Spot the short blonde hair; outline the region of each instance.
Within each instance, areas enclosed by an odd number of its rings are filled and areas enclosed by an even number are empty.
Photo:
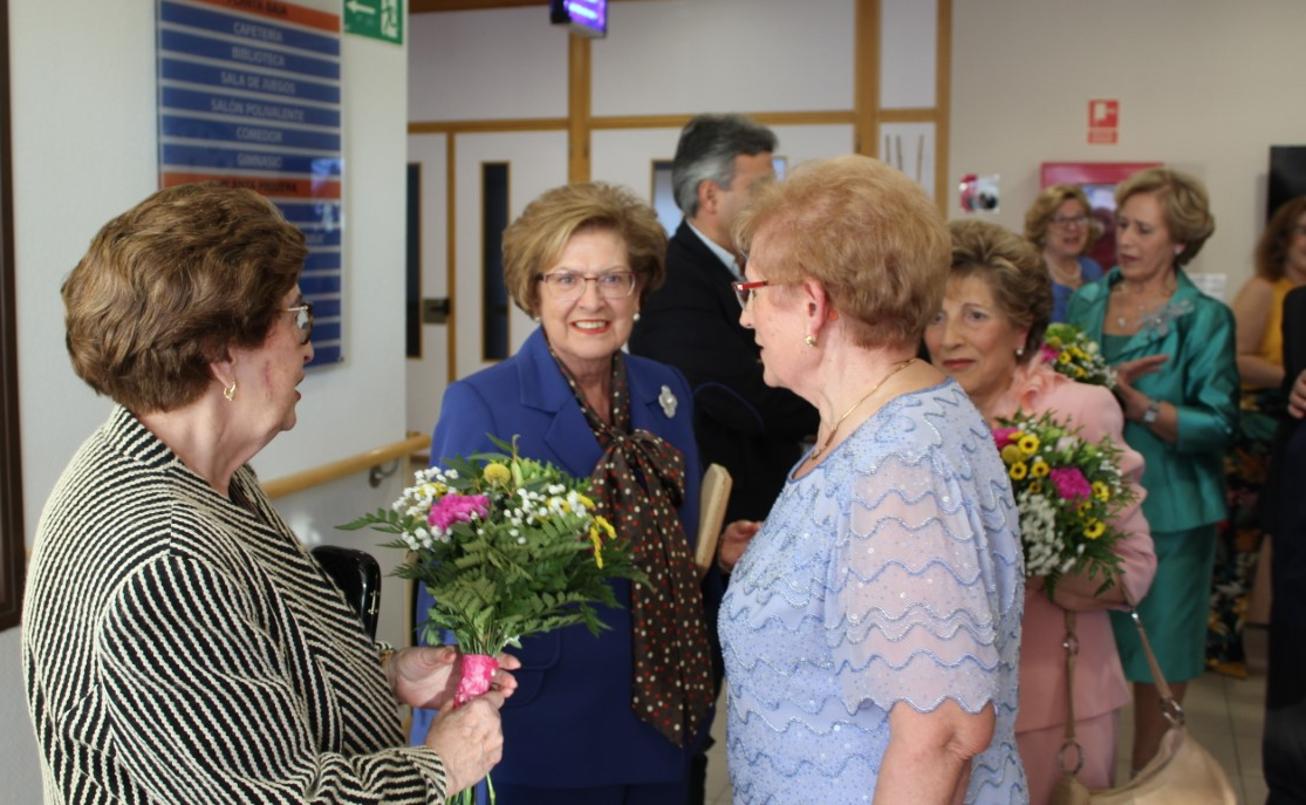
[[[1136,194],[1154,193],[1163,210],[1163,216],[1170,238],[1184,247],[1174,260],[1176,267],[1182,267],[1198,254],[1205,242],[1214,232],[1215,220],[1210,211],[1208,193],[1202,182],[1189,174],[1166,168],[1150,168],[1132,175],[1117,187],[1115,195],[1118,210],[1123,207],[1127,199]]]
[[[1050,319],[1053,303],[1051,282],[1040,255],[1030,242],[994,223],[976,220],[950,222],[949,228],[952,244],[951,268],[953,277],[980,276],[987,282],[999,310],[1017,327],[1028,328],[1028,333],[1020,361],[1027,361],[1038,350]]]
[[[735,239],[745,253],[761,232],[782,255],[769,279],[788,283],[810,278],[820,283],[835,307],[847,319],[854,343],[861,347],[915,345],[941,301],[948,269],[949,238],[939,211],[915,182],[883,163],[865,156],[852,155],[801,165],[786,181],[764,185],[735,225]]]
[[[282,314],[283,298],[297,282],[307,254],[304,236],[266,199],[252,191],[211,183],[184,185],[159,191],[104,225],[61,288],[66,317],[66,344],[76,374],[95,390],[138,414],[177,409],[199,398],[213,381],[210,364],[227,356],[230,346],[255,347],[264,342],[277,316]]]
[[[538,278],[557,259],[573,236],[584,230],[608,230],[620,236],[625,244],[631,269],[637,278],[641,302],[649,291],[659,288],[665,278],[666,233],[652,208],[624,187],[598,182],[568,184],[547,191],[530,203],[518,218],[509,225],[503,234],[502,250],[505,284],[516,305],[529,315],[537,315],[539,301]]]
[[[1091,205],[1082,189],[1076,185],[1064,184],[1056,184],[1048,187],[1041,191],[1025,215],[1024,237],[1041,249],[1045,246],[1047,231],[1051,224],[1057,210],[1064,202],[1073,200],[1081,204],[1087,217],[1087,238],[1083,251],[1087,253],[1097,241],[1102,233],[1097,221],[1093,218]]]

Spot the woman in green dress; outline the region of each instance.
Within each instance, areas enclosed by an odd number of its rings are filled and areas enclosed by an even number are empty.
[[[1141,483],[1148,493],[1142,506],[1152,530],[1158,564],[1151,591],[1138,605],[1166,679],[1181,703],[1187,682],[1203,673],[1205,639],[1217,523],[1225,517],[1222,462],[1237,425],[1239,384],[1233,314],[1225,304],[1200,292],[1181,268],[1195,256],[1215,229],[1206,191],[1197,179],[1171,169],[1155,168],[1136,173],[1117,188],[1117,265],[1101,280],[1081,288],[1070,300],[1068,319],[1101,344],[1106,358],[1118,371],[1117,393],[1126,417],[1125,440],[1147,460]],[[1167,727],[1152,677],[1127,615],[1112,613],[1115,634],[1127,678],[1134,682],[1135,729],[1132,765],[1136,772],[1154,756]]]

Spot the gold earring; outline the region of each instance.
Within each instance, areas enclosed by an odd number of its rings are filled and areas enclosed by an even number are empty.
[[[233,401],[236,394],[237,386],[236,382],[234,378],[230,385],[224,388],[223,393],[224,397],[230,402]]]
[[[804,336],[804,343],[809,347],[815,347],[817,344],[816,338],[810,333]]]

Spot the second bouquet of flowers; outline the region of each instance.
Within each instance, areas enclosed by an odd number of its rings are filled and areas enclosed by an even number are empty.
[[[1120,470],[1120,449],[1107,438],[1092,444],[1048,414],[1036,417],[1020,413],[1010,419],[1003,419],[993,433],[995,442],[1009,475],[1018,509],[1026,576],[1045,578],[1048,595],[1053,594],[1057,580],[1066,573],[1083,572],[1090,578],[1103,577],[1102,591],[1111,585],[1118,574],[1120,561],[1113,548],[1124,535],[1110,524],[1115,515],[1135,498]]]
[[[1078,382],[1114,388],[1116,384],[1115,371],[1107,364],[1098,344],[1090,338],[1078,327],[1065,323],[1052,323],[1047,327],[1041,352],[1043,357],[1054,370]]]

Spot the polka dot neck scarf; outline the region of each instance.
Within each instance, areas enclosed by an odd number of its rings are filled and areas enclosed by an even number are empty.
[[[624,362],[619,351],[612,361],[611,424],[604,422],[585,400],[573,378],[554,355],[603,451],[591,478],[597,511],[613,523],[618,533],[631,542],[634,562],[648,577],[649,585],[631,585],[633,664],[632,707],[637,717],[654,727],[676,746],[685,747],[705,725],[712,700],[711,663],[701,591],[677,508],[685,496],[684,456],[677,448],[647,430],[631,430],[630,402]]]

